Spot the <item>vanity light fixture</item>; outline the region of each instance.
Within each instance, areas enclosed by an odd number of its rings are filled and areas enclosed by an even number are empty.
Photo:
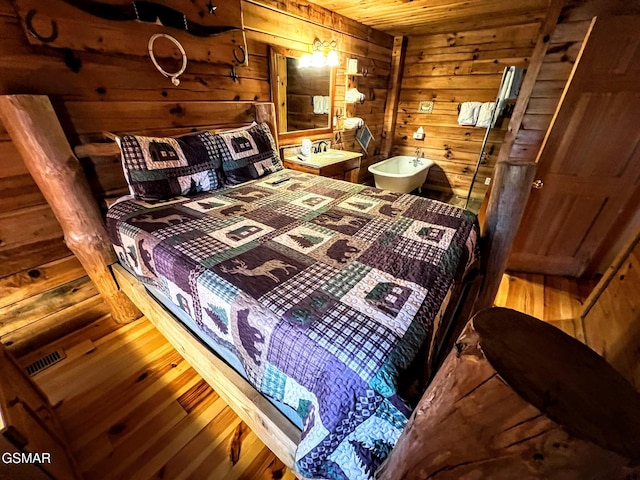
[[[299,59],[298,64],[299,68],[306,68],[312,66],[311,57],[312,59],[311,54],[307,53],[306,53]]]
[[[339,57],[337,51],[333,49],[328,52],[327,57],[327,65],[332,66],[338,66],[340,62],[339,61]]]
[[[315,67],[329,66],[331,67],[339,65],[339,57],[336,49],[337,45],[336,41],[322,41],[318,39],[315,39],[312,46],[313,50],[313,54],[305,53],[299,60],[299,67],[303,68],[312,66]]]

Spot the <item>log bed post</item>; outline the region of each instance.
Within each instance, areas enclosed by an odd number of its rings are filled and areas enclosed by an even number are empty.
[[[515,162],[510,159],[511,151],[521,126],[550,42],[551,36],[555,30],[565,0],[550,0],[546,16],[541,26],[531,60],[522,84],[505,137],[500,149],[483,223],[481,227],[484,246],[484,251],[488,253],[485,263],[485,280],[474,308],[478,311],[492,306],[505,270],[514,239],[526,207],[537,166],[536,162]]]
[[[35,95],[0,95],[0,118],[24,161],[25,165],[53,211],[63,230],[65,242],[81,263],[109,308],[115,321],[126,324],[142,315],[136,306],[119,290],[109,266],[116,262],[116,257],[102,221],[100,212],[79,161],[73,154],[48,97]]]
[[[258,103],[254,104],[254,109],[255,121],[259,123],[263,122],[267,123],[271,131],[275,144],[277,153],[279,152],[278,137],[278,129],[276,123],[276,113],[275,109],[274,104],[269,102],[270,103]]]
[[[640,394],[602,358],[582,343],[554,327],[522,313],[502,308],[492,308],[478,313],[467,326],[420,401],[389,457],[375,475],[378,480],[430,480],[481,479],[508,480],[561,479],[565,480],[635,478],[640,466]]]

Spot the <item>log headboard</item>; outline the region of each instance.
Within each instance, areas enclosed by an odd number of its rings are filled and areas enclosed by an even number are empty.
[[[125,323],[141,316],[139,310],[118,288],[109,266],[117,262],[95,198],[126,192],[126,182],[119,166],[114,168],[113,154],[119,155],[119,150],[115,142],[90,144],[77,148],[78,156],[94,158],[88,176],[72,150],[67,137],[80,141],[104,137],[102,130],[107,129],[115,134],[128,133],[160,136],[175,135],[203,129],[221,130],[246,125],[254,121],[268,123],[277,144],[277,130],[273,103],[239,102],[157,102],[147,107],[158,111],[144,111],[144,124],[140,120],[140,106],[133,102],[102,102],[98,105],[71,102],[65,103],[57,113],[48,97],[35,95],[0,95],[0,117],[33,178],[51,207],[63,230],[65,243],[80,261],[108,305],[115,320]],[[100,122],[93,121],[99,114]]]

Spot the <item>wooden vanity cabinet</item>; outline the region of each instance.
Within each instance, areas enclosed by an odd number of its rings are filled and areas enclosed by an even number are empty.
[[[353,183],[358,183],[362,154],[354,152],[335,150],[329,150],[328,152],[312,155],[307,161],[303,161],[295,156],[285,156],[283,160],[284,167],[295,170],[331,178],[347,181]]]

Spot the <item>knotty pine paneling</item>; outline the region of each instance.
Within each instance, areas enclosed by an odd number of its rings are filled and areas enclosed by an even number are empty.
[[[579,317],[584,334],[584,342],[601,355],[640,391],[640,349],[637,345],[640,341],[640,239],[638,235],[635,240],[635,246],[623,254],[623,258],[617,259],[604,276],[587,303],[588,307]]]
[[[504,68],[510,65],[526,68],[534,46],[540,23],[534,22],[519,25],[512,25],[493,28],[418,36],[410,36],[408,40],[392,149],[392,155],[414,155],[416,148],[420,148],[425,157],[432,159],[436,164],[430,170],[424,188],[467,196],[486,129],[457,125],[458,104],[468,101],[486,102],[495,100]],[[483,198],[487,188],[484,184],[485,178],[490,177],[508,124],[508,117],[499,121],[490,135],[473,193],[474,198]],[[429,114],[418,113],[419,101],[434,100],[433,112]],[[427,137],[422,141],[413,139],[413,134],[421,125],[424,129]],[[547,119],[533,117],[528,121],[538,124]]]
[[[548,2],[541,0],[521,0],[517,2],[505,0],[471,0],[463,2],[454,2],[450,0],[435,0],[397,1],[361,0],[357,2],[346,0],[315,0],[318,4],[332,9],[341,14],[397,36],[411,36],[437,33],[460,32],[537,22],[544,17]]]
[[[381,136],[393,40],[391,36],[304,1],[243,0],[242,4],[248,53],[248,66],[236,68],[237,82],[231,78],[229,66],[190,60],[177,88],[159,73],[147,56],[106,54],[77,47],[74,51],[29,44],[10,0],[0,0],[0,94],[42,94],[50,96],[72,146],[81,140],[96,139],[105,131],[144,131],[150,129],[170,134],[185,133],[180,119],[188,101],[190,113],[206,102],[227,101],[270,101],[270,93],[267,45],[272,44],[299,51],[309,51],[314,38],[336,41],[343,66],[339,67],[338,78],[343,77],[346,58],[358,58],[360,65],[369,69],[366,94],[373,99],[358,111],[377,137],[372,152],[378,147]],[[82,299],[86,314],[80,314],[70,305],[48,315],[36,309],[27,317],[17,317],[14,324],[11,315],[21,306],[48,299],[47,292],[54,296],[67,290],[69,275],[76,276],[75,267],[66,273],[57,271],[71,264],[63,261],[50,282],[43,282],[48,290],[35,292],[32,285],[24,283],[30,272],[34,275],[49,275],[51,263],[69,257],[70,253],[63,242],[59,225],[27,171],[4,128],[0,125],[0,295],[5,288],[12,303],[0,306],[1,341],[21,345],[21,351],[37,348],[39,340],[51,340],[51,334],[62,335],[91,321],[105,313],[89,299]],[[126,186],[117,158],[94,158],[82,161],[97,199],[124,190]],[[121,41],[146,45],[149,40],[131,24],[131,35]],[[205,108],[200,122],[203,126],[220,124],[220,119],[207,119]],[[67,65],[71,56],[80,63],[79,71],[75,72]],[[345,148],[360,151],[354,141],[346,141]],[[157,106],[161,103],[174,102],[166,111]],[[170,60],[166,60],[168,71],[172,66]],[[28,303],[17,304],[17,298]],[[216,39],[211,39],[213,52]]]
[[[545,134],[550,125],[553,116],[555,112],[589,26],[591,18],[575,21],[570,20],[576,16],[576,7],[569,6],[564,9],[552,38],[529,103],[522,124],[522,128],[515,141],[512,155],[516,158],[528,160],[535,160]],[[535,132],[540,141],[532,144],[527,141],[530,132]]]

